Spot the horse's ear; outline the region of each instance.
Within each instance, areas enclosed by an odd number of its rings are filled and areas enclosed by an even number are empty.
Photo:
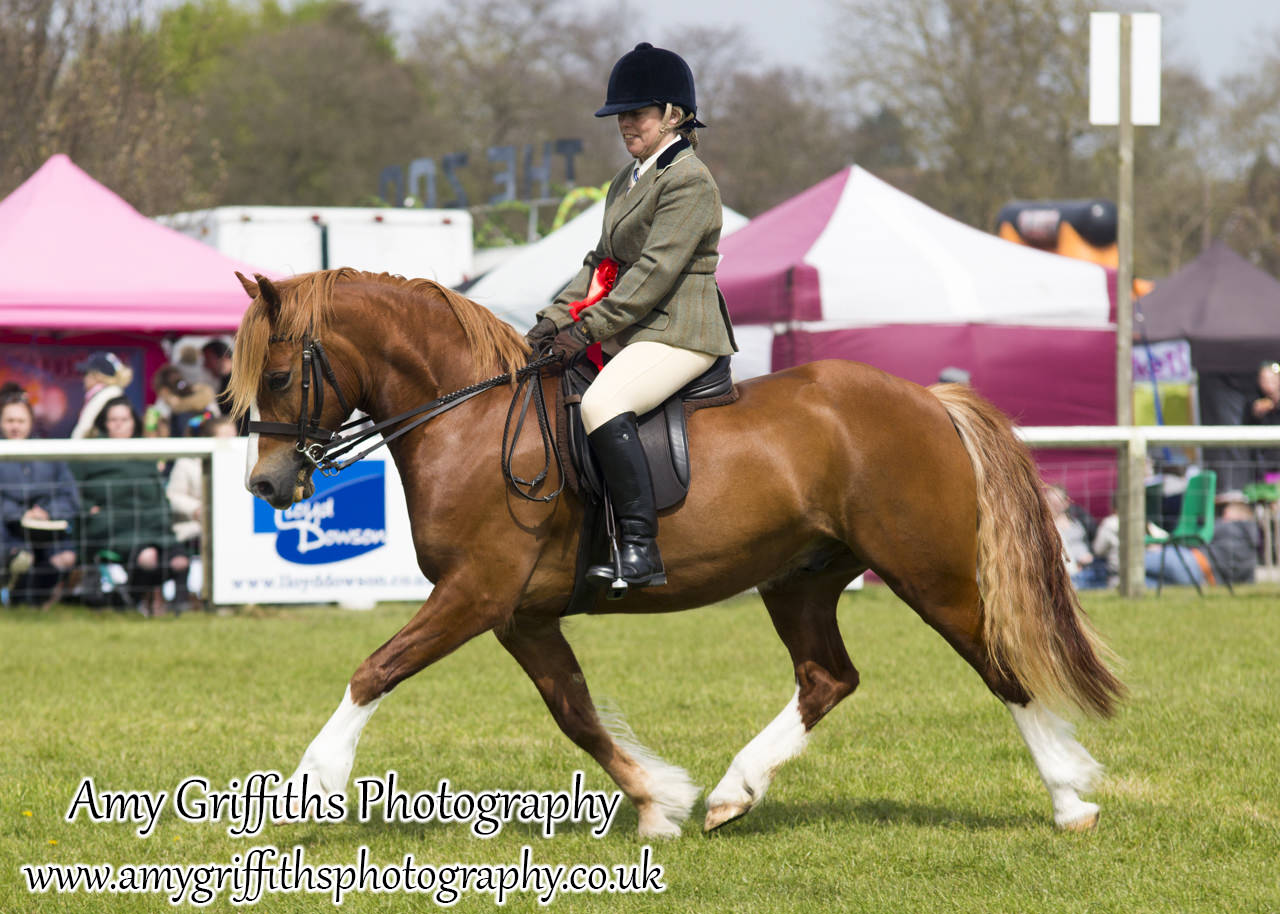
[[[250,299],[254,299],[258,297],[259,293],[259,288],[257,283],[242,274],[237,270],[235,274]]]
[[[281,299],[278,291],[268,278],[260,274],[255,274],[257,285],[258,293],[262,298],[268,309],[268,315],[270,323],[274,324],[280,315]]]

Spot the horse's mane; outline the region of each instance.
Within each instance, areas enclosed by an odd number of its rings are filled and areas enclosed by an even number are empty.
[[[276,325],[272,326],[268,317],[268,306],[261,294],[256,297],[244,315],[235,340],[232,376],[228,391],[233,413],[238,416],[247,412],[259,388],[272,336],[299,340],[307,333],[321,341],[331,325],[334,290],[340,282],[371,282],[401,289],[414,296],[439,297],[446,302],[463,329],[476,369],[474,380],[502,372],[513,373],[524,364],[529,351],[526,343],[517,331],[481,306],[437,282],[424,279],[410,279],[386,273],[377,274],[345,268],[303,274],[273,283],[280,296],[280,310]]]

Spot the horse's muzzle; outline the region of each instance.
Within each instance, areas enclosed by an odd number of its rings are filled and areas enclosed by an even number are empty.
[[[314,494],[315,486],[309,469],[301,469],[294,474],[284,479],[273,478],[272,474],[261,473],[250,477],[249,489],[254,496],[262,499],[276,509],[284,509],[297,502],[309,498]]]

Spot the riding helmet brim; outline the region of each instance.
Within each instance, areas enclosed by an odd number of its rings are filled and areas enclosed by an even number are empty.
[[[649,106],[663,107],[666,103],[651,99],[630,99],[632,100],[618,101],[605,105],[595,112],[595,117],[601,118],[619,114]],[[695,118],[680,126],[689,126],[695,128],[706,128],[705,124]]]

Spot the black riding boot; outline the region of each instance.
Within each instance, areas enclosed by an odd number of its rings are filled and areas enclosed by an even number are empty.
[[[658,531],[654,495],[646,457],[639,438],[635,413],[629,411],[610,420],[588,435],[592,450],[605,477],[617,524],[623,580],[633,586],[666,584],[666,575],[655,539]],[[589,567],[588,576],[613,581],[616,571],[611,563]]]

